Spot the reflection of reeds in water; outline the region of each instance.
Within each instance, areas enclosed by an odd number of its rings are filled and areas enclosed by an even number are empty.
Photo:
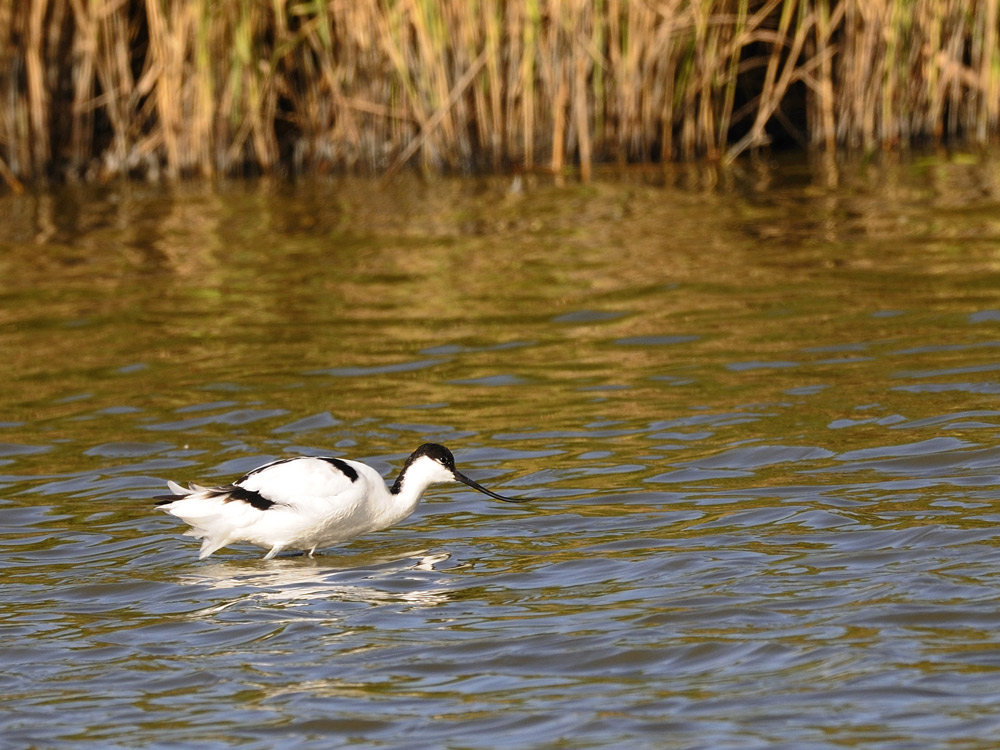
[[[909,144],[916,139],[962,136],[982,143],[996,137],[1000,118],[1000,49],[998,45],[998,0],[666,0],[662,2],[558,0],[312,0],[295,4],[255,0],[1,0],[0,10],[0,176],[10,185],[53,172],[95,177],[134,172],[146,176],[338,169],[391,172],[412,159],[431,169],[579,164],[585,178],[594,160],[643,161],[703,156],[728,160],[776,136],[831,148],[837,144],[866,149]]]

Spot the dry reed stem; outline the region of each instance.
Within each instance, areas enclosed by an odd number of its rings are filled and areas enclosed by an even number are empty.
[[[20,180],[15,176],[3,159],[0,159],[0,176],[10,189],[13,192],[18,194],[24,192],[24,187]]]
[[[43,39],[43,23],[48,4],[47,0],[33,0],[30,4],[27,47],[25,60],[28,106],[31,118],[31,126],[35,134],[32,157],[36,164],[46,165],[49,161],[48,97],[48,90],[44,84],[44,76],[42,50],[45,45]]]

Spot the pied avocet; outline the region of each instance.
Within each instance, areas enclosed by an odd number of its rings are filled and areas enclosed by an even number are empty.
[[[266,560],[289,548],[307,550],[310,556],[318,549],[397,524],[412,514],[427,488],[432,484],[457,481],[504,502],[522,502],[526,500],[506,497],[486,489],[457,470],[452,452],[439,444],[424,444],[411,454],[390,489],[378,472],[363,463],[332,457],[299,457],[277,460],[253,470],[231,484],[208,488],[192,484],[187,489],[172,481],[167,483],[174,495],[157,497],[157,506],[192,526],[186,534],[201,539],[200,559],[232,543],[245,542],[267,549]]]

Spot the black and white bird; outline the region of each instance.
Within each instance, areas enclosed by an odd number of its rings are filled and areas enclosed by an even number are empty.
[[[504,502],[526,502],[489,491],[457,470],[451,450],[437,444],[424,444],[410,455],[391,489],[376,470],[360,462],[331,457],[298,457],[278,460],[254,469],[231,484],[208,488],[192,484],[187,489],[171,481],[167,483],[174,495],[156,497],[158,507],[192,526],[185,534],[201,539],[200,560],[231,543],[246,542],[269,550],[263,559],[270,559],[286,549],[303,549],[312,556],[315,550],[397,524],[412,515],[427,488],[435,483],[460,482]]]

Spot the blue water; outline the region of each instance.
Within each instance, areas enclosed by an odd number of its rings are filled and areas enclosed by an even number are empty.
[[[16,748],[706,748],[994,748],[1000,731],[1000,551],[995,497],[1000,478],[1000,239],[991,162],[932,160],[844,167],[837,180],[796,163],[712,181],[701,171],[606,176],[586,187],[530,177],[515,195],[505,179],[376,185],[360,181],[155,188],[115,186],[0,199],[9,221],[0,231],[0,344],[6,355],[0,385],[0,694],[0,746]],[[201,562],[182,525],[151,506],[168,479],[221,484],[272,458],[319,452],[365,460],[391,480],[412,448],[427,440],[451,446],[461,469],[493,490],[535,498],[523,507],[498,503],[457,485],[435,488],[407,523],[316,554],[261,561],[262,550],[238,545]]]

